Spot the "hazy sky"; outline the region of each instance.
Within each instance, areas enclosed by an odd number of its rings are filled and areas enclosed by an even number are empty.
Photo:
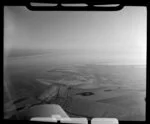
[[[49,49],[73,49],[76,51],[81,50],[87,51],[92,54],[98,53],[101,57],[105,56],[106,58],[111,56],[116,57],[133,59],[137,59],[144,63],[145,63],[146,53],[146,8],[142,7],[125,7],[123,10],[114,12],[58,12],[54,11],[50,12],[38,12],[30,11],[24,7],[5,7],[4,10],[4,48],[7,49],[15,48]]]

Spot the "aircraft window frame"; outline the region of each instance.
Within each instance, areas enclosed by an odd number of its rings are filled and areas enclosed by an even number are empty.
[[[117,9],[111,8],[106,8],[108,9],[102,8],[98,8],[100,7],[94,8],[93,9],[90,5],[92,4],[88,2],[86,3],[90,6],[88,7],[83,9],[79,7],[77,7],[73,8],[73,9],[69,7],[67,9],[63,7],[59,6],[55,8],[56,7],[54,7],[50,9],[48,7],[44,7],[43,9],[41,6],[40,11],[44,11],[48,9],[48,11],[58,11],[56,10],[61,11],[114,11]],[[136,4],[120,4],[122,5],[118,7],[117,10],[123,9],[123,7],[128,6],[134,6],[141,7],[139,6],[146,7],[147,9],[147,37],[147,41],[150,40],[150,35],[149,36],[148,34],[150,34],[150,29],[149,31],[150,27],[150,23],[148,23],[148,17],[150,17],[150,6],[148,6],[148,3],[142,4],[134,3]],[[150,60],[147,59],[147,63],[146,67],[147,66],[146,70],[146,121],[148,121],[148,116],[150,113],[149,114],[147,107],[148,109],[148,100],[147,100],[149,96],[149,84],[147,82],[149,82],[150,81],[149,77],[150,77],[148,74],[150,74],[148,61]],[[35,8],[31,7],[28,1],[24,2],[20,2],[20,3],[16,1],[11,2],[6,1],[5,3],[4,1],[4,6],[25,6],[29,9],[37,10],[36,9],[38,8]],[[141,122],[131,121],[133,122],[129,121],[130,122],[126,121],[119,121],[119,124],[130,123],[144,123],[146,122]],[[147,56],[148,58],[148,41],[147,43]],[[90,116],[88,119],[89,120],[91,120]],[[55,1],[54,2],[55,4]]]

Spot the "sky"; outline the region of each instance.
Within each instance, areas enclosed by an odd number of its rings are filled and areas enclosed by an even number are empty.
[[[62,11],[64,12],[57,11],[47,12],[49,11],[41,12],[31,11],[24,7],[4,7],[4,50],[17,49],[58,49],[78,52],[79,51],[84,51],[83,54],[98,55],[102,58],[111,59],[117,58],[118,59],[129,59],[134,61],[137,60],[141,63],[146,63],[146,29],[147,25],[146,20],[146,7],[124,7],[122,11],[108,12],[70,12]]]

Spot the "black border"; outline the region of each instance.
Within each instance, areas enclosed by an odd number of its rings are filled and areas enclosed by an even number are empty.
[[[150,75],[149,64],[150,62],[148,58],[148,53],[150,53],[150,50],[148,50],[148,42],[150,39],[150,18],[150,2],[145,1],[134,3],[129,2],[125,3],[121,3],[121,7],[120,5],[117,9],[115,8],[98,8],[100,7],[93,8],[92,5],[95,4],[104,4],[113,3],[109,1],[108,0],[104,1],[92,0],[71,0],[73,1],[67,0],[49,0],[52,3],[59,3],[59,5],[57,7],[53,7],[49,8],[49,7],[34,8],[30,6],[30,2],[33,1],[45,1],[43,2],[49,1],[47,0],[23,0],[25,1],[19,0],[21,1],[13,0],[5,0],[4,2],[3,0],[2,12],[3,18],[4,16],[4,6],[26,6],[28,9],[40,11],[113,11],[122,9],[125,6],[142,6],[147,8],[147,61],[146,78],[147,76],[146,83],[146,121],[119,121],[119,124],[129,124],[127,123],[136,124],[143,124],[150,122],[148,116],[150,113],[148,110],[149,108],[148,103],[150,106],[150,102],[148,100],[150,95],[149,94],[149,86],[150,78],[149,73]],[[60,2],[61,3],[85,3],[89,5],[90,6],[82,8],[81,7],[77,7],[71,8],[73,7],[64,7],[60,6]],[[42,122],[37,122],[23,121],[26,123],[44,123]],[[4,21],[2,17],[2,26],[4,30]],[[5,120],[5,122],[9,122],[11,123],[15,121],[13,121]],[[14,122],[21,123],[23,122],[18,120]],[[2,40],[4,40],[4,34],[2,34]],[[3,89],[1,86],[2,90],[1,89],[3,95]],[[115,2],[112,4],[117,3],[119,3],[117,2],[119,1]],[[89,119],[88,122],[89,123],[90,123]],[[2,105],[3,107],[3,102]],[[2,119],[3,121],[3,116]],[[3,111],[3,108],[2,109]]]

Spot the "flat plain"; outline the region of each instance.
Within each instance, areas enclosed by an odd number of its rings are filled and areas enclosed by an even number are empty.
[[[46,53],[48,54],[25,56],[23,57],[8,57],[5,62],[4,69],[4,109],[5,118],[9,117],[17,111],[14,110],[22,111],[32,105],[41,103],[38,98],[43,94],[49,96],[50,92],[48,91],[54,86],[59,87],[59,94],[57,90],[55,91],[58,96],[55,99],[47,101],[42,101],[45,102],[60,104],[62,107],[69,115],[87,117],[114,117],[120,120],[145,120],[145,114],[146,80],[146,65],[117,65],[103,64],[93,61],[84,60],[80,59],[73,59],[67,55],[67,56],[59,54],[50,54]],[[67,88],[70,87],[70,89]]]

